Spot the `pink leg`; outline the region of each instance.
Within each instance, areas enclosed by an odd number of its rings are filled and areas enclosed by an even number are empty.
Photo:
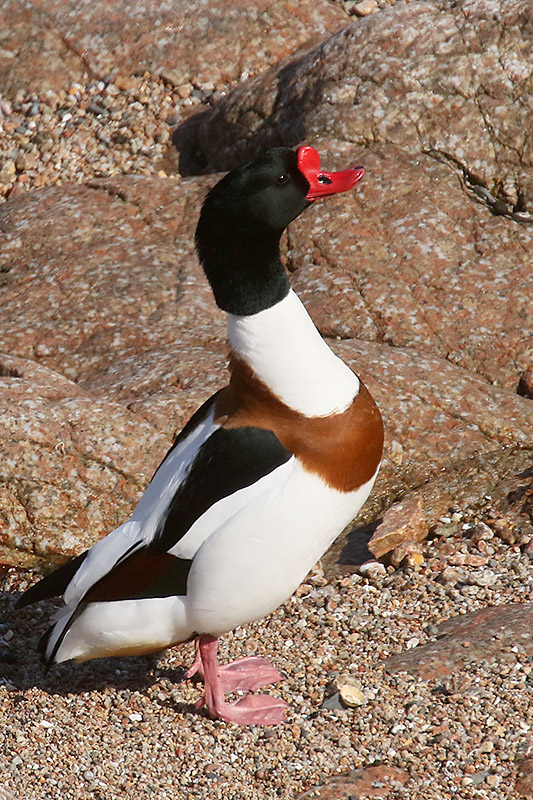
[[[237,691],[255,691],[261,687],[275,683],[283,679],[283,675],[271,665],[269,661],[260,657],[245,657],[225,665],[218,665],[218,672],[224,693],[231,693]],[[197,637],[195,642],[196,648],[195,657],[191,666],[186,672],[185,677],[190,678],[197,674],[204,678],[199,645],[201,637]]]
[[[266,695],[248,695],[232,703],[226,703],[224,695],[224,689],[219,673],[219,667],[217,661],[217,639],[207,635],[201,635],[198,641],[198,649],[205,685],[205,693],[201,703],[206,705],[211,717],[243,725],[270,725],[285,721],[285,711],[287,704],[282,700]]]

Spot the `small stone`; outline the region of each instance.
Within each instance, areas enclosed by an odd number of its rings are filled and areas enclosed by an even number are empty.
[[[97,116],[103,115],[107,115],[109,113],[108,109],[96,103],[92,103],[87,107],[87,111]]]
[[[491,569],[485,569],[483,570],[479,570],[473,571],[468,574],[468,582],[470,585],[474,585],[482,587],[491,586],[496,582],[497,578],[496,574]]]
[[[189,98],[191,94],[194,87],[190,82],[186,82],[177,87],[179,88],[177,90],[179,98],[184,99]]]
[[[489,753],[493,751],[494,749],[494,742],[488,739],[481,743],[479,750],[480,753]]]
[[[484,522],[477,523],[472,529],[470,536],[471,541],[475,544],[479,543],[481,541],[486,541],[490,540],[494,538],[494,533],[490,527]]]
[[[340,698],[340,692],[335,692],[334,694],[327,698],[322,702],[321,707],[328,710],[338,710],[343,708]]]
[[[439,582],[453,586],[466,580],[466,575],[465,571],[456,567],[448,566],[441,572],[438,578]]]
[[[7,160],[0,171],[0,183],[9,183],[15,174],[16,170],[15,162],[12,160]]]
[[[143,717],[141,714],[137,713],[132,713],[128,715],[129,720],[132,722],[138,722],[142,721]]]
[[[408,541],[419,542],[423,541],[428,535],[428,525],[423,509],[421,496],[414,495],[392,505],[386,512],[383,519],[374,532],[368,544],[370,551],[378,558],[394,549],[404,542]]]
[[[387,572],[386,568],[381,562],[375,561],[369,561],[364,563],[359,567],[359,571],[362,576],[370,579],[371,580],[376,580],[382,577],[386,576]]]
[[[401,566],[418,569],[424,561],[424,559],[421,545],[417,542],[409,540],[402,543],[393,550],[390,557],[391,563],[393,566],[397,568]]]
[[[345,684],[340,687],[339,691],[340,699],[343,705],[349,707],[356,707],[364,704],[367,702],[367,698],[363,691],[357,686],[349,684]]]
[[[130,90],[135,88],[138,84],[138,78],[127,76],[117,76],[114,80],[114,84],[119,90],[124,91]]]
[[[349,13],[356,16],[360,17],[364,17],[376,12],[379,8],[377,0],[361,0],[361,1],[352,6]]]
[[[172,112],[172,113],[168,115],[165,119],[166,124],[167,124],[171,127],[178,125],[181,119],[181,117],[180,113],[176,112]]]
[[[187,70],[169,69],[163,69],[160,74],[162,80],[174,87],[177,88],[179,87],[187,81],[188,75]]]

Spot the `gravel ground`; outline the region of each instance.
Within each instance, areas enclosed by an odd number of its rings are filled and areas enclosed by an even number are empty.
[[[286,699],[291,705],[288,724],[271,728],[242,728],[208,718],[192,709],[201,687],[181,677],[192,656],[192,645],[165,653],[162,657],[98,661],[82,665],[61,665],[44,676],[33,649],[52,609],[44,605],[15,613],[10,611],[18,594],[34,577],[10,569],[3,575],[2,665],[0,727],[0,785],[17,800],[45,798],[79,799],[200,798],[207,800],[288,800],[330,776],[364,766],[383,764],[399,768],[410,775],[403,789],[395,788],[393,798],[492,798],[510,798],[518,762],[533,750],[533,667],[517,646],[496,661],[468,664],[468,669],[434,680],[424,680],[405,673],[389,674],[382,663],[390,655],[434,639],[436,623],[489,605],[531,601],[533,563],[518,545],[509,545],[484,527],[482,536],[468,536],[477,520],[458,512],[439,526],[440,537],[426,543],[424,563],[417,569],[379,569],[373,579],[354,574],[327,580],[318,567],[289,602],[268,618],[222,638],[221,660],[257,652],[270,658],[288,677],[270,691]],[[337,692],[340,686],[354,683],[362,693],[362,705],[342,708]]]
[[[58,92],[46,91],[36,96],[19,92],[14,102],[0,99],[0,197],[4,197],[43,186],[65,183],[80,183],[90,179],[120,174],[153,174],[160,171],[158,164],[166,151],[172,130],[186,114],[221,97],[226,87],[198,86],[188,83],[176,87],[162,77],[146,73],[143,77],[120,77],[74,85]]]

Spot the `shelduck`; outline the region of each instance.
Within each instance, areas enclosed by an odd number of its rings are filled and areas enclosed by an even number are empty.
[[[39,644],[46,664],[149,653],[195,639],[196,657],[186,676],[200,674],[205,691],[197,706],[205,705],[211,717],[244,725],[279,723],[285,719],[286,702],[255,690],[281,679],[281,674],[265,659],[248,656],[223,667],[217,664],[217,640],[222,634],[271,613],[289,597],[365,501],[374,483],[382,455],[383,431],[380,413],[362,381],[326,345],[290,284],[280,259],[279,240],[287,225],[319,198],[352,189],[364,175],[361,166],[330,174],[321,170],[318,151],[306,145],[296,151],[278,146],[228,174],[206,195],[196,232],[197,252],[219,307],[227,313],[230,350],[230,383],[205,402],[181,431],[153,477],[130,519],[89,549],[31,587],[19,600],[18,607],[63,594],[65,606]],[[247,694],[229,703],[224,694],[239,691]]]

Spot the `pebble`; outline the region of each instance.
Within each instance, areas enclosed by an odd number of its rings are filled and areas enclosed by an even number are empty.
[[[339,693],[342,704],[348,707],[356,707],[364,704],[367,702],[367,698],[363,691],[357,686],[349,684],[345,684],[340,687]]]
[[[468,580],[469,584],[483,587],[492,586],[496,582],[497,578],[495,572],[489,569],[485,569],[483,570],[478,570],[468,573]]]
[[[462,569],[452,566],[446,566],[440,574],[438,579],[442,583],[447,584],[454,586],[461,582],[464,582],[466,579],[466,572]]]
[[[361,17],[367,16],[370,14],[374,13],[379,10],[379,6],[376,0],[360,0],[362,1],[351,4],[349,8],[349,13]]]
[[[375,561],[368,561],[363,564],[359,567],[359,571],[362,576],[367,578],[371,580],[377,580],[387,575],[387,571],[385,566],[381,562]]]

